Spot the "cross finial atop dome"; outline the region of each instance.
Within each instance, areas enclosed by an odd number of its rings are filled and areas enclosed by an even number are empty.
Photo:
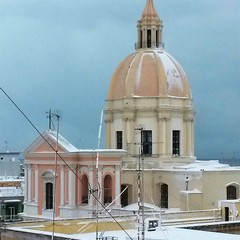
[[[142,14],[142,17],[158,17],[158,15],[154,7],[153,0],[147,0],[145,8]]]

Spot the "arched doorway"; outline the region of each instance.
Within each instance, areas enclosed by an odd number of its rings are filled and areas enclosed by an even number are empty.
[[[82,176],[82,182],[81,180],[82,184],[82,201],[81,199],[82,204],[88,204],[88,185],[89,185],[88,181],[88,177],[85,175]]]
[[[237,190],[235,186],[231,185],[227,187],[227,200],[230,200],[237,199]]]
[[[121,193],[122,191],[121,198],[121,203],[122,207],[124,207],[128,205],[130,203],[128,202],[129,196],[129,192],[128,185],[124,184],[122,185],[121,186]]]
[[[160,207],[163,208],[168,208],[168,185],[166,184],[161,184],[161,200]]]
[[[53,209],[53,191],[54,173],[50,170],[45,172],[42,175],[43,180],[44,184],[44,189],[42,189],[44,194],[44,198],[43,196],[44,202],[42,207],[41,205],[41,208],[48,209]]]
[[[112,179],[110,175],[106,175],[104,178],[104,204],[111,203],[112,201]]]
[[[46,185],[46,200],[45,198],[46,204],[46,209],[53,209],[53,183],[49,182],[47,182]]]

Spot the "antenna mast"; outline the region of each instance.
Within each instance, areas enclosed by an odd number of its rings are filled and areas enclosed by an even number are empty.
[[[52,130],[52,116],[51,107],[48,112],[45,112],[49,115],[47,117],[48,119],[48,129],[49,131]]]
[[[141,131],[140,132],[141,136],[139,152],[138,161],[138,173],[137,177],[138,195],[138,214],[137,218],[138,224],[138,240],[144,240],[145,238],[145,232],[144,213],[144,209],[143,194],[144,196],[143,189],[144,184],[143,181],[143,165],[144,167],[143,158],[143,128],[136,128],[135,130]],[[140,161],[142,160],[142,162]],[[141,158],[142,156],[142,159]]]
[[[55,155],[54,175],[53,184],[53,207],[52,224],[52,235],[51,239],[54,240],[55,224],[56,206],[56,186],[57,168],[58,147],[59,135],[59,127],[60,115],[57,110],[56,113],[52,113],[51,108],[50,108],[49,112],[45,112],[48,113],[49,123],[49,131],[51,130],[52,126],[52,119],[54,116],[57,120],[56,138]]]
[[[97,188],[96,190],[97,194],[97,198],[99,199],[101,197],[100,194],[99,175],[99,169],[98,171],[99,163],[99,151],[100,147],[101,133],[103,117],[103,111],[102,109],[101,114],[99,129],[98,136],[98,141],[96,163],[96,178]],[[96,201],[96,240],[97,240],[101,239],[99,238],[98,227],[98,201]]]

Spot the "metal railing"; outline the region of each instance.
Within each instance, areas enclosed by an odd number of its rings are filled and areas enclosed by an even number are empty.
[[[151,41],[146,41],[148,42],[137,42],[136,41],[135,46],[136,51],[137,49],[146,48],[164,48],[164,43],[155,42]]]
[[[19,221],[23,219],[18,215],[2,215],[0,218],[2,222],[9,221]]]

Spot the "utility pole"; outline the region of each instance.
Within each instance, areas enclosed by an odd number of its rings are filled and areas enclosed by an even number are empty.
[[[145,238],[145,231],[144,212],[144,190],[143,173],[144,175],[143,149],[143,128],[136,128],[135,130],[141,131],[140,132],[141,135],[139,152],[138,163],[138,174],[137,178],[138,192],[138,240],[144,240]],[[141,215],[143,216],[140,216]]]

